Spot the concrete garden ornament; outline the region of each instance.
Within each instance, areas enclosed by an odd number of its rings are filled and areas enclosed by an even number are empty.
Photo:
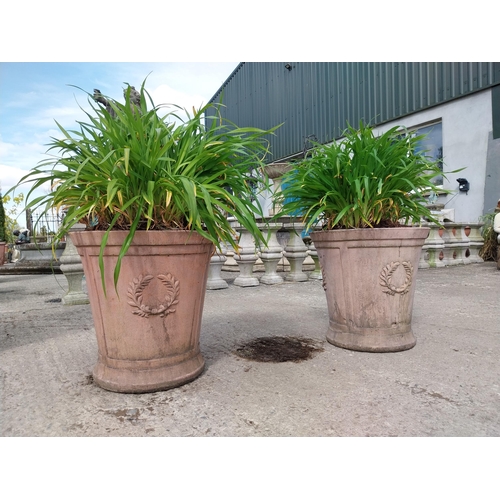
[[[70,236],[82,259],[98,344],[98,361],[93,373],[94,382],[105,389],[121,392],[147,392],[167,389],[191,381],[203,371],[204,361],[199,347],[200,327],[210,260],[215,250],[225,244],[239,251],[229,217],[233,217],[263,245],[267,241],[254,220],[263,215],[261,207],[253,198],[248,172],[260,168],[268,146],[266,136],[274,131],[236,127],[217,116],[205,126],[205,107],[189,113],[176,106],[160,115],[164,108],[154,105],[143,84],[139,91],[129,86],[124,90],[125,104],[103,96],[97,89],[88,99],[93,111],[87,113],[87,122],[78,122],[79,131],[68,131],[58,124],[62,139],[52,139],[49,151],[57,156],[43,161],[21,180],[20,184],[33,183],[26,208],[46,212],[53,207],[64,207],[67,212],[56,237],[55,243],[77,223],[85,223],[86,230],[69,232]],[[47,185],[53,187],[47,195],[35,197],[34,190]]]
[[[283,207],[279,215],[300,214],[309,229],[320,224],[322,230],[313,231],[311,235],[320,261],[329,314],[327,340],[337,346],[354,350],[377,352],[399,351],[412,348],[416,342],[411,326],[415,279],[422,247],[429,232],[429,228],[416,226],[424,218],[437,223],[424,203],[422,193],[436,191],[432,178],[442,174],[437,163],[416,152],[416,146],[420,138],[405,133],[396,127],[378,136],[361,122],[359,130],[349,127],[340,141],[327,145],[316,144],[310,155],[284,176],[282,191],[275,196],[276,204]]]

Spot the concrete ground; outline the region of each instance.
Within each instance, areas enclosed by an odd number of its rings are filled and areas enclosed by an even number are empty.
[[[231,283],[227,290],[207,290],[200,347],[207,363],[204,373],[192,383],[168,391],[139,395],[108,392],[92,384],[90,375],[97,357],[97,348],[89,305],[65,306],[59,301],[68,286],[64,275],[0,275],[0,436],[500,436],[500,273],[493,262],[418,271],[412,328],[418,343],[412,350],[396,353],[364,353],[340,349],[324,341],[328,320],[324,294],[320,281],[242,288],[232,285],[235,273],[222,273]],[[263,363],[238,358],[235,350],[243,343],[259,336],[306,336],[321,341],[324,350],[305,362]]]

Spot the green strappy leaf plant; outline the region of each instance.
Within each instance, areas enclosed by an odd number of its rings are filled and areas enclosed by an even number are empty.
[[[491,212],[484,215],[479,219],[484,224],[481,229],[481,234],[483,238],[483,245],[479,251],[479,256],[485,261],[496,261],[498,253],[498,242],[497,240],[498,236],[494,229],[494,219],[496,215],[496,212]]]
[[[66,213],[54,241],[59,241],[76,222],[86,222],[87,228],[106,231],[101,247],[100,267],[104,285],[103,254],[110,231],[128,231],[113,274],[116,286],[122,261],[137,230],[161,230],[184,229],[198,232],[219,247],[221,241],[238,250],[229,218],[233,217],[259,241],[265,244],[265,239],[254,219],[262,216],[262,209],[255,196],[255,180],[250,177],[251,170],[259,172],[268,150],[266,135],[273,133],[277,127],[266,131],[255,128],[239,128],[217,116],[205,126],[205,113],[210,104],[187,113],[187,118],[181,118],[182,108],[177,106],[160,116],[165,107],[155,105],[143,85],[140,90],[140,103],[137,103],[137,91],[129,86],[125,93],[125,104],[109,99],[107,108],[100,106],[88,93],[92,112],[85,112],[88,122],[77,121],[80,130],[67,130],[56,122],[63,137],[51,141],[48,153],[57,152],[54,157],[42,161],[20,180],[18,185],[30,183],[26,208],[44,214],[53,208],[64,209]],[[36,197],[35,190],[52,186],[48,194]]]
[[[302,216],[307,230],[320,223],[324,229],[338,229],[385,227],[411,224],[425,218],[430,221],[438,223],[425,204],[424,193],[444,191],[433,184],[432,179],[442,173],[437,162],[416,151],[417,145],[422,136],[408,134],[399,127],[394,127],[379,136],[375,135],[373,129],[361,122],[358,130],[348,126],[341,141],[326,145],[314,144],[311,155],[300,162],[283,177],[282,189],[275,197],[275,202],[283,207],[277,217],[288,215]]]

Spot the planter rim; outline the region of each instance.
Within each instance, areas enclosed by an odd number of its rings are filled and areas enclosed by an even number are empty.
[[[343,229],[321,230],[312,232],[310,237],[314,240],[355,240],[364,239],[368,240],[385,239],[393,240],[409,238],[426,238],[430,231],[430,227],[406,226],[400,226],[389,228],[365,228]]]
[[[396,226],[398,227],[376,228],[360,228],[338,229],[332,229],[328,230],[324,229],[319,229],[312,232],[318,234],[327,233],[352,233],[356,232],[371,233],[379,233],[384,231],[393,232],[402,230],[406,231],[411,230],[426,230],[429,228],[425,226]]]
[[[147,245],[164,244],[158,243],[158,238],[163,238],[167,235],[171,237],[176,243],[193,244],[203,244],[212,245],[212,242],[195,231],[184,229],[173,229],[171,230],[139,230],[135,232],[132,242],[132,244]],[[92,241],[93,244],[100,245],[103,237],[106,231],[88,231],[75,231],[69,233],[73,241],[83,242],[84,241]],[[108,240],[106,246],[122,245],[123,241],[129,233],[127,230],[112,230],[109,234]]]
[[[368,227],[364,228],[351,228],[347,229],[341,228],[337,228],[326,230],[328,229],[318,229],[313,232],[320,233],[339,232],[344,231],[348,232],[361,231],[365,232],[366,231],[381,231],[390,230],[388,231],[415,229],[423,229],[421,228],[427,229],[423,226],[409,225],[400,225],[402,226],[386,227],[378,227],[372,228]]]

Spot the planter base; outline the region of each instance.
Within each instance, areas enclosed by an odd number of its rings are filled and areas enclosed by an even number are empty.
[[[166,361],[163,366],[157,366],[149,368],[111,367],[104,359],[100,358],[93,372],[93,380],[100,387],[110,391],[124,393],[147,393],[171,389],[190,382],[199,376],[204,370],[205,362],[200,352],[198,354],[180,363],[173,364]]]
[[[416,344],[416,340],[411,329],[404,333],[394,333],[377,330],[371,331],[364,331],[356,333],[346,331],[342,331],[334,326],[330,323],[326,337],[328,342],[338,347],[351,350],[370,352],[395,352],[407,350],[413,348]]]

